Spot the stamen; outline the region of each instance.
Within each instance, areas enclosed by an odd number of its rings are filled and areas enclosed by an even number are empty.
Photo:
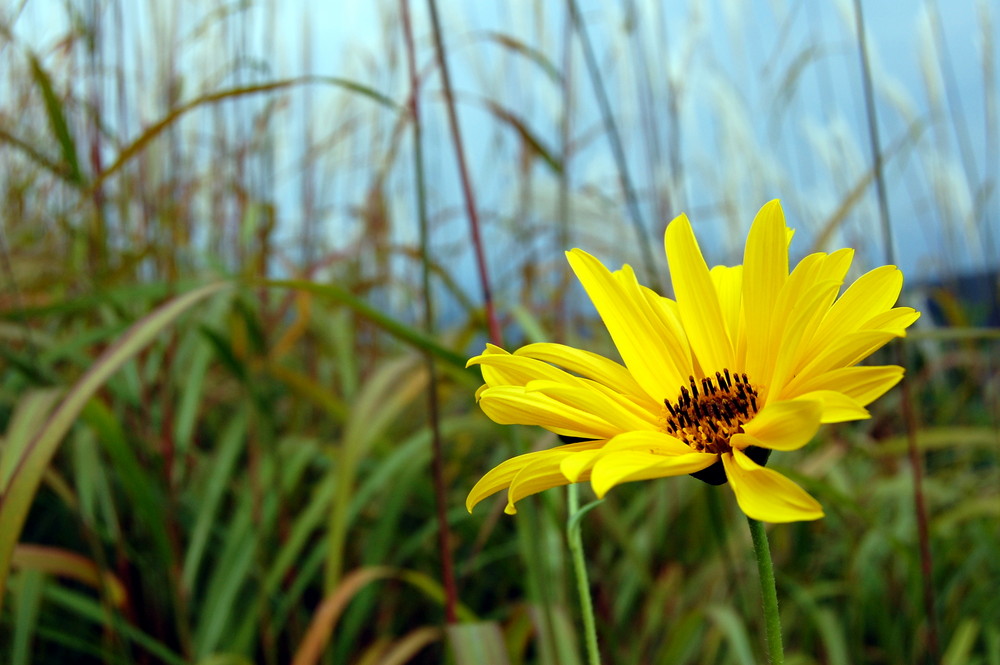
[[[719,454],[731,450],[730,440],[733,435],[742,431],[742,426],[757,414],[757,390],[750,382],[746,373],[731,373],[727,367],[721,372],[715,372],[714,377],[703,377],[699,381],[692,375],[687,386],[681,386],[676,400],[665,399],[664,431],[686,442],[694,450]]]

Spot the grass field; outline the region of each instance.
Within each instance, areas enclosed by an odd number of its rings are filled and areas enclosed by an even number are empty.
[[[644,282],[670,293],[660,241],[667,221],[684,210],[697,223],[711,261],[737,264],[752,214],[777,194],[797,234],[791,256],[854,245],[858,272],[889,262],[911,267],[901,302],[925,313],[910,335],[872,360],[906,365],[907,383],[872,405],[872,419],[827,427],[803,450],[771,461],[824,504],[825,519],[770,527],[788,664],[1000,665],[1000,328],[996,8],[984,2],[975,10],[977,98],[961,97],[956,81],[970,63],[952,61],[932,2],[914,53],[870,55],[856,39],[856,7],[841,2],[839,24],[820,33],[809,2],[773,10],[763,53],[755,55],[755,25],[707,27],[697,3],[595,5],[518,3],[491,10],[508,20],[489,30],[444,2],[437,31],[425,3],[376,3],[379,32],[345,38],[343,65],[331,69],[315,9],[290,11],[276,2],[143,5],[114,1],[24,2],[0,15],[0,663],[233,664],[586,663],[579,605],[566,542],[567,493],[556,489],[525,500],[514,517],[492,498],[468,514],[464,500],[475,481],[504,458],[559,442],[540,428],[495,425],[474,404],[481,376],[464,361],[501,336],[509,349],[531,341],[559,341],[615,357],[611,341],[565,264],[562,251],[580,246],[614,266],[630,262]],[[763,621],[749,532],[730,492],[686,477],[619,487],[580,521],[604,663],[764,663]],[[920,99],[909,100],[887,73],[894,58],[913,60],[924,81]],[[737,61],[735,73],[705,56],[712,32],[725,32]],[[814,94],[826,95],[821,116],[806,118]],[[30,39],[24,24],[48,26],[45,40]],[[758,81],[754,93],[740,88],[740,73]]]

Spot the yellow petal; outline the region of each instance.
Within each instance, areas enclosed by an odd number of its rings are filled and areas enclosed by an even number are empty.
[[[772,380],[774,389],[780,392],[783,385],[792,377],[800,373],[804,365],[810,361],[817,353],[814,341],[815,335],[836,297],[853,257],[854,253],[853,249],[841,249],[824,257],[814,276],[817,284],[837,285],[836,289],[831,288],[823,291],[823,296],[809,306],[813,308],[808,317],[804,317],[795,323],[796,327],[801,327],[798,333],[799,341],[797,349],[790,353],[786,348],[782,347]]]
[[[657,401],[663,399],[662,395],[669,394],[686,378],[675,364],[670,348],[675,342],[659,323],[658,318],[650,310],[643,294],[631,292],[594,257],[577,248],[566,254],[571,266],[600,315],[629,371],[650,398]]]
[[[570,407],[542,393],[529,393],[521,386],[496,386],[483,391],[480,397],[479,405],[488,417],[499,424],[537,425],[559,434],[584,438],[607,439],[622,431],[599,417],[578,409]]]
[[[721,456],[729,482],[741,509],[748,517],[764,522],[789,522],[819,519],[823,517],[823,512],[820,504],[795,483],[778,472],[759,466],[751,460],[740,450],[734,449],[732,453],[726,453]]]
[[[712,267],[710,274],[713,284],[718,295],[723,318],[731,340],[733,340],[735,357],[734,362],[736,366],[743,366],[746,352],[745,343],[745,325],[742,312],[742,286],[743,266],[728,267],[720,265]]]
[[[758,373],[750,374],[759,385],[759,397],[766,403],[774,391],[778,393],[800,364],[805,348],[839,290],[840,282],[823,277],[827,256],[821,252],[805,257],[796,267],[773,297],[774,305],[770,322],[771,332],[767,337],[774,347],[767,352],[767,358],[748,363],[748,374],[755,368]]]
[[[577,453],[564,459],[561,465],[561,470],[572,483],[580,480],[585,472],[589,473],[600,458],[609,454],[624,451],[636,451],[668,457],[690,454],[692,450],[688,445],[676,438],[659,431],[632,431],[620,434],[609,440],[599,449]]]
[[[637,417],[659,427],[662,414],[662,402],[658,404],[653,402],[647,397],[636,398],[630,395],[626,395],[616,392],[612,389],[599,383],[584,379],[584,385],[588,388],[604,395],[615,404]]]
[[[486,365],[480,369],[485,385],[500,385],[511,382],[502,370],[497,368],[493,365]],[[467,362],[466,368],[481,364],[484,359],[497,357],[510,356],[510,354],[502,348],[487,342],[486,348],[481,355],[470,358]]]
[[[597,448],[603,445],[604,441],[587,441],[578,443],[570,444],[551,449],[523,454],[504,461],[486,474],[477,482],[468,495],[466,502],[467,509],[470,513],[477,503],[497,492],[508,487],[513,479],[523,468],[547,456],[556,455],[562,457],[569,453]]]
[[[690,345],[675,302],[638,283],[633,271],[628,265],[614,275],[622,283],[626,290],[645,300],[651,317],[661,329],[665,330],[672,343],[666,347],[666,351],[670,354],[678,376],[686,377],[691,375],[693,371],[693,364]]]
[[[657,416],[638,408],[629,408],[623,398],[612,393],[602,393],[596,386],[572,385],[560,382],[539,380],[530,382],[525,388],[528,393],[541,393],[556,400],[562,404],[597,417],[613,425],[618,431],[639,430],[655,430],[658,426]]]
[[[555,365],[603,384],[621,393],[638,399],[649,398],[626,368],[617,362],[595,353],[556,343],[533,343],[520,348],[513,353],[517,356],[524,356]]]
[[[814,377],[834,369],[853,366],[899,335],[895,333],[878,330],[866,330],[848,334],[833,342],[829,347],[817,349],[814,354],[785,388],[788,394],[798,394],[802,384]]]
[[[569,456],[562,461],[561,470],[570,482],[578,482],[584,472],[589,472],[597,460],[606,455],[622,451],[637,451],[664,456],[676,456],[689,454],[693,451],[689,446],[678,439],[659,431],[633,431],[620,434],[609,440],[599,449],[585,451]]]
[[[764,205],[757,214],[749,232],[745,248],[743,280],[744,315],[746,320],[747,342],[746,368],[749,375],[755,377],[769,375],[780,334],[780,328],[771,329],[771,321],[776,298],[788,276],[788,247],[787,232],[780,203],[775,200]]]
[[[591,473],[591,482],[594,490],[598,497],[602,497],[613,487],[624,482],[690,474],[708,467],[719,458],[716,454],[691,452],[686,454],[667,456],[634,450],[624,450],[601,455],[593,466]]]
[[[490,386],[509,385],[525,386],[530,381],[540,379],[565,382],[571,384],[578,384],[581,380],[566,372],[545,362],[517,354],[512,355],[505,352],[502,354],[487,353],[470,359],[466,366],[477,365],[481,367],[485,383]]]
[[[902,287],[903,279],[902,273],[893,265],[876,268],[857,279],[833,305],[826,315],[812,342],[813,348],[821,348],[844,335],[861,330],[864,323],[873,317],[890,309],[897,299]]]
[[[817,253],[805,257],[796,267],[773,296],[774,304],[770,321],[771,333],[766,336],[772,346],[765,358],[749,363],[748,371],[755,372],[751,375],[759,385],[759,396],[765,403],[772,390],[778,390],[790,374],[799,355],[800,341],[812,325],[818,325],[825,310],[822,306],[832,301],[839,289],[839,283],[831,280],[817,282],[817,277],[826,255]]]
[[[897,307],[877,315],[862,324],[857,332],[849,333],[838,339],[834,339],[826,346],[809,345],[807,353],[802,356],[795,378],[786,387],[788,394],[795,394],[801,391],[800,384],[818,375],[834,369],[852,366],[870,355],[894,338],[904,336],[906,329],[920,317],[920,313],[908,307]]]
[[[508,493],[508,502],[504,512],[515,515],[516,511],[515,503],[530,495],[555,487],[566,485],[569,481],[560,469],[561,462],[567,457],[577,453],[554,449],[551,454],[540,458],[521,469],[511,481]],[[587,474],[583,473],[584,481]]]
[[[479,359],[485,356],[496,355],[511,355],[506,351],[500,347],[491,343],[487,342],[483,353],[479,356],[474,356],[467,361],[466,368],[470,367],[475,364],[476,364]]]
[[[820,269],[817,279],[826,280],[831,280],[843,283],[854,257],[854,250],[850,248],[843,248],[827,255]]]
[[[822,404],[821,422],[826,424],[840,422],[844,422],[869,418],[870,414],[862,405],[852,398],[840,392],[829,390],[818,390],[805,393],[796,399],[805,399],[814,400]]]
[[[917,320],[920,318],[920,313],[909,307],[898,307],[872,317],[862,325],[862,329],[867,330],[881,330],[893,332],[897,336],[905,336],[905,330]]]
[[[811,440],[820,426],[822,407],[821,402],[805,399],[769,403],[747,423],[742,427],[748,436],[755,438],[756,442],[742,443],[740,433],[734,436],[732,442],[734,447],[745,448],[749,445],[756,445],[774,450],[790,451],[799,449]]]
[[[812,377],[800,384],[796,393],[785,392],[782,398],[794,398],[811,391],[826,390],[839,392],[851,398],[860,406],[865,406],[884,394],[901,380],[904,372],[903,368],[898,366],[860,366],[839,368]]]
[[[560,463],[560,471],[566,478],[569,482],[574,483],[585,479],[584,474],[588,477],[594,462],[601,453],[601,450],[590,450],[586,451],[581,451],[564,457]]]
[[[701,368],[709,372],[712,368],[733,367],[733,347],[726,328],[718,295],[687,217],[682,215],[673,220],[667,227],[665,235],[665,246],[672,281],[681,318],[692,350]],[[688,379],[684,376],[662,395],[674,395],[678,387]]]
[[[618,435],[609,440],[602,448],[603,451],[642,450],[652,453],[663,455],[676,455],[687,454],[691,452],[691,448],[682,441],[661,431],[630,431]]]

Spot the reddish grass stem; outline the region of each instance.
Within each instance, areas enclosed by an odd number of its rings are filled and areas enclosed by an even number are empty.
[[[929,523],[923,485],[923,474],[922,461],[916,439],[917,425],[910,382],[905,378],[901,383],[903,416],[907,437],[908,457],[913,476],[913,491],[920,553],[924,608],[928,625],[926,662],[939,663],[939,646],[935,594],[933,583],[933,562],[930,544]],[[862,73],[867,120],[881,224],[888,263],[896,264],[885,183],[876,112],[861,0],[854,0],[855,19]],[[895,345],[896,362],[903,367],[906,359],[904,338]]]
[[[409,102],[413,134],[414,167],[416,182],[422,266],[422,289],[424,301],[424,331],[430,338],[434,331],[434,311],[430,284],[429,231],[424,182],[422,139],[422,131],[419,112],[419,98],[420,82],[417,70],[413,36],[409,12],[409,0],[400,0],[401,13],[411,90]],[[443,444],[440,430],[436,367],[434,359],[430,352],[425,352],[429,383],[428,398],[428,407],[432,439],[432,469],[435,494],[443,584],[445,593],[445,614],[447,623],[457,623],[457,612],[458,598],[452,558],[451,537],[447,519],[447,499],[445,490]]]
[[[436,0],[428,0],[428,4],[437,58],[442,80],[446,108],[461,181],[462,190],[469,222],[488,326],[490,339],[494,344],[502,345],[502,333],[495,314],[492,293],[480,231],[480,227],[474,194],[466,163],[460,125],[458,121],[455,103],[437,9]]]

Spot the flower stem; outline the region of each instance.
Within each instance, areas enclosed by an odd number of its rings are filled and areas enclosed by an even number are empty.
[[[581,511],[579,505],[578,487],[574,482],[567,486],[568,498],[568,516],[567,531],[568,545],[572,559],[575,573],[584,628],[588,661],[588,665],[600,665],[601,661],[598,645],[593,606],[584,556],[580,524],[582,513],[587,511],[592,505],[587,506]]]
[[[763,523],[748,517],[748,521],[754,548],[760,580],[763,607],[766,624],[766,638],[769,662],[773,665],[783,665],[784,661],[780,619],[772,560],[765,528]]]

